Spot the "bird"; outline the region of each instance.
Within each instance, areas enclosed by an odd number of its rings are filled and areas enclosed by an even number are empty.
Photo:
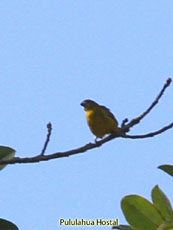
[[[80,105],[83,106],[86,113],[86,119],[89,127],[91,131],[96,137],[95,141],[97,141],[97,138],[102,138],[107,134],[117,134],[120,129],[118,126],[118,122],[115,117],[110,111],[108,108],[102,105],[100,105],[94,101],[89,99],[85,99],[87,100],[82,101]]]

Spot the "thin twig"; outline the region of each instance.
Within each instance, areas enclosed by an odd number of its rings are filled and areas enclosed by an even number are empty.
[[[169,124],[169,125],[164,127],[161,129],[157,131],[151,132],[147,134],[141,135],[130,135],[124,134],[123,137],[125,138],[136,139],[140,139],[152,137],[160,134],[164,132],[169,129],[173,128],[173,123]]]
[[[122,121],[121,128],[123,128],[125,126],[128,121],[128,118],[126,118]]]
[[[49,122],[47,125],[48,132],[47,135],[46,140],[44,144],[43,148],[40,155],[44,155],[45,152],[47,147],[50,140],[51,133],[52,129],[52,124]]]
[[[166,89],[170,84],[172,80],[171,78],[168,78],[162,89],[156,98],[146,111],[136,118],[132,119],[127,125],[125,125],[122,127],[125,132],[129,131],[129,129],[140,122],[153,108],[159,101],[159,100],[162,96]]]

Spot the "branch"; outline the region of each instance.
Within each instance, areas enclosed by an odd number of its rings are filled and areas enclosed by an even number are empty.
[[[82,153],[94,148],[100,147],[103,144],[110,141],[111,140],[120,137],[134,139],[139,139],[151,137],[155,136],[164,132],[168,130],[169,129],[173,128],[173,123],[170,123],[169,125],[157,131],[142,135],[128,135],[124,134],[116,135],[110,135],[103,139],[99,141],[94,143],[90,143],[83,146],[82,147],[67,151],[63,152],[59,152],[47,155],[39,155],[32,157],[28,158],[24,158],[14,157],[13,159],[9,160],[0,161],[0,165],[5,164],[27,163],[37,163],[43,161],[48,161],[48,160],[60,158],[72,156],[73,155]]]
[[[99,147],[105,143],[110,141],[111,140],[119,137],[133,139],[139,139],[151,137],[158,135],[168,130],[169,129],[173,128],[173,122],[168,125],[157,131],[151,132],[147,134],[141,135],[127,135],[126,132],[128,132],[130,128],[140,122],[140,120],[150,112],[152,108],[156,105],[166,89],[170,84],[171,83],[171,79],[169,78],[162,89],[159,94],[149,108],[142,114],[127,124],[128,120],[126,118],[122,123],[122,128],[121,128],[119,133],[115,134],[112,134],[101,140],[94,143],[90,143],[78,148],[63,152],[57,152],[52,154],[44,155],[46,149],[49,141],[52,129],[51,123],[47,124],[48,132],[47,137],[42,150],[40,154],[33,157],[25,158],[14,157],[13,159],[9,160],[4,160],[0,161],[0,165],[6,164],[27,163],[34,163],[43,161],[47,161],[53,159],[72,156],[73,155],[82,153],[95,148]]]
[[[168,130],[169,129],[173,128],[173,123],[171,123],[167,126],[166,126],[161,129],[157,131],[151,132],[147,134],[141,135],[129,135],[125,134],[121,137],[127,138],[134,139],[140,139],[152,137],[160,134]]]
[[[126,132],[128,132],[130,129],[132,127],[140,122],[153,108],[159,101],[160,97],[161,98],[165,91],[172,81],[171,77],[170,79],[169,77],[166,82],[160,92],[156,98],[146,111],[136,118],[132,119],[128,124],[126,124],[128,120],[127,118],[125,119],[124,120],[121,127],[122,127],[122,129]]]
[[[4,160],[0,161],[0,165],[7,164],[25,163],[36,163],[41,161],[45,161],[53,159],[65,157],[69,157],[69,156],[85,152],[88,150],[98,147],[99,147],[103,144],[119,136],[111,135],[110,135],[105,138],[101,140],[94,143],[90,143],[78,148],[63,152],[57,152],[52,154],[44,155],[37,155],[33,157],[25,158],[14,157],[13,159],[9,160]]]

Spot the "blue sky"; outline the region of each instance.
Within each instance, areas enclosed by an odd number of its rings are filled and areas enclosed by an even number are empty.
[[[94,141],[94,137],[87,126],[83,109],[80,104],[83,99],[90,98],[110,108],[120,123],[127,116],[130,120],[142,113],[151,103],[162,87],[168,77],[172,77],[173,49],[173,2],[166,0],[149,1],[91,0],[83,1],[79,0],[25,1],[0,1],[0,80],[1,102],[1,145],[9,146],[17,150],[16,155],[20,157],[27,157],[36,155],[40,153],[47,133],[46,124],[51,121],[53,130],[47,153],[63,151],[82,146],[87,143]],[[125,195],[138,194],[150,200],[150,192],[157,183],[172,201],[172,178],[156,168],[161,164],[172,163],[172,129],[161,135],[150,139],[138,140],[116,139],[99,148],[68,158],[33,164],[11,165],[1,171],[0,217],[14,222],[22,230],[64,229],[68,230],[75,228],[59,226],[59,218],[72,219],[109,219],[118,218],[121,225],[126,223],[120,207],[120,201]],[[132,129],[130,134],[142,134],[159,129],[171,122],[173,117],[172,98],[172,84],[166,92],[157,107],[137,126]],[[110,229],[110,227],[94,227],[94,229]]]

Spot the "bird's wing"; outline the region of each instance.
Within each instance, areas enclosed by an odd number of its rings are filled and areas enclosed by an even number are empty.
[[[110,118],[111,117],[118,125],[118,122],[115,117],[110,111],[107,107],[103,106],[100,106],[107,114]]]

